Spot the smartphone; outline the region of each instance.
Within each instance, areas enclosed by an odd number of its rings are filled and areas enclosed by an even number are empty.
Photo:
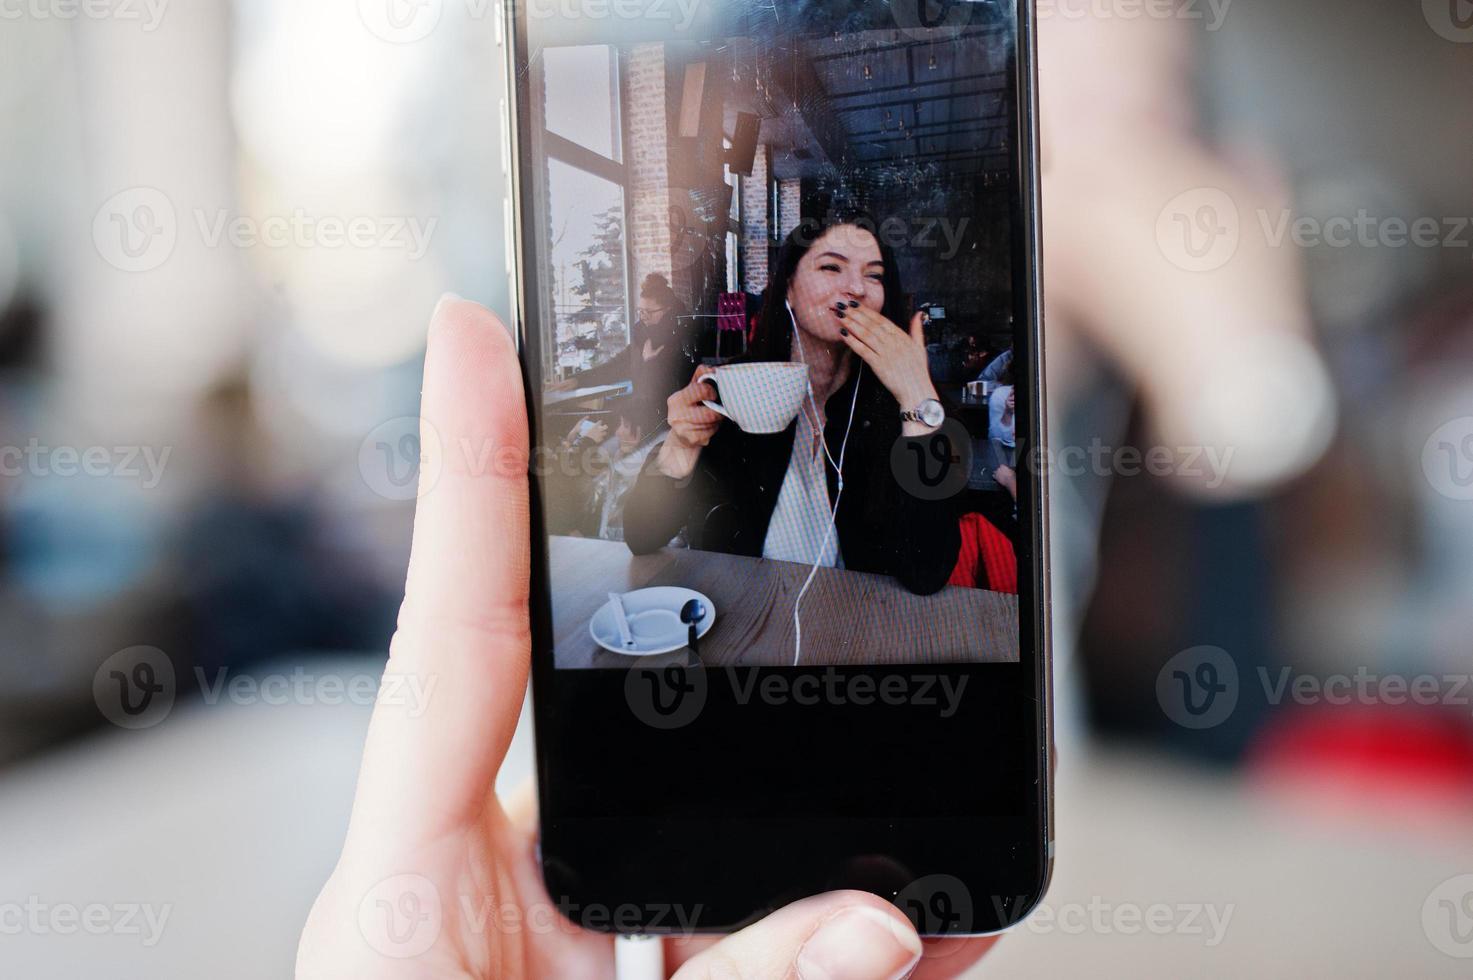
[[[895,903],[925,936],[989,934],[1021,920],[1043,897],[1053,852],[1046,474],[1027,461],[1045,458],[1032,8],[1026,0],[825,0],[761,5],[733,0],[507,2],[514,300],[533,444],[533,693],[541,817],[540,858],[548,893],[568,918],[591,929],[624,933],[727,932],[802,897],[838,888],[866,889]],[[619,438],[604,446],[555,447],[579,417],[601,411]],[[1012,390],[1014,411],[966,395],[977,380]]]

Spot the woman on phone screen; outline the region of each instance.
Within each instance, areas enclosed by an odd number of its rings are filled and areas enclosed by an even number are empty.
[[[769,435],[748,434],[701,402],[713,393],[702,380],[712,369],[697,367],[689,384],[668,398],[669,435],[647,464],[625,507],[625,539],[636,555],[660,549],[684,527],[694,548],[892,575],[913,592],[927,595],[943,588],[955,565],[959,546],[956,510],[950,500],[925,500],[902,487],[891,455],[897,441],[909,437],[928,445],[945,416],[929,372],[923,332],[927,317],[922,311],[909,316],[894,254],[875,234],[876,222],[861,213],[843,213],[801,223],[784,241],[767,291],[747,360],[807,363],[812,395],[785,431]]]

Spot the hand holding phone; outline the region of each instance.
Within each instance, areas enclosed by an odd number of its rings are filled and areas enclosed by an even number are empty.
[[[381,696],[369,728],[349,830],[341,858],[314,905],[299,947],[298,978],[481,976],[490,964],[520,964],[528,977],[588,976],[608,973],[613,938],[574,927],[545,892],[536,856],[536,805],[529,786],[504,802],[492,790],[523,704],[530,657],[528,491],[526,476],[502,470],[473,472],[447,468],[419,499],[406,593]],[[671,944],[667,968],[700,978],[737,964],[744,974],[883,978],[904,974],[922,957],[920,938],[897,908],[872,895],[853,891],[824,894],[794,903],[728,937]],[[516,352],[504,325],[472,302],[442,301],[434,315],[425,367],[423,412],[449,444],[488,441],[528,453],[528,437]],[[917,976],[953,976],[979,958],[995,940],[981,939],[934,946]]]
[[[608,427],[606,422],[593,420],[585,417],[578,423],[574,433],[574,441],[586,439],[596,443],[602,443],[608,434]]]

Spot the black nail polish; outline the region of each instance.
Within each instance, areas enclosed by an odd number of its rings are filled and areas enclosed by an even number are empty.
[[[855,301],[851,300],[848,304],[850,307],[855,308],[859,307],[860,304],[859,301]]]
[[[845,337],[849,336],[849,331],[845,328],[841,328],[840,335]]]
[[[843,310],[836,310],[837,316],[841,318],[845,318],[846,314]]]

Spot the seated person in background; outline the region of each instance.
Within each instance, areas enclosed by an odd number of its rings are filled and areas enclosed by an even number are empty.
[[[1004,371],[1001,377],[999,385],[992,393],[989,400],[989,437],[1010,449],[1016,448],[1015,429],[1015,390],[1010,371]]]
[[[984,369],[987,353],[983,346],[981,338],[974,333],[969,333],[965,338],[962,351],[962,373],[964,378],[983,380],[981,373]]]
[[[1005,372],[1010,372],[1013,355],[1013,351],[1011,347],[1001,353],[988,364],[974,380],[987,381],[1000,382]]]
[[[628,381],[633,385],[626,411],[630,420],[645,434],[653,433],[665,420],[666,401],[671,393],[682,387],[700,361],[697,345],[697,335],[687,311],[663,275],[656,273],[647,275],[642,285],[630,345],[607,362],[553,385],[551,390],[562,391]]]
[[[1014,502],[1015,509],[1016,507],[1017,491],[1016,472],[1010,465],[1002,464],[994,471],[993,475],[998,484],[1007,490]]]
[[[925,437],[935,430],[915,418],[901,419],[938,395],[929,374],[922,312],[909,317],[893,251],[869,230],[877,226],[863,215],[836,215],[816,229],[807,221],[788,235],[775,264],[749,358],[755,361],[800,361],[809,365],[810,397],[786,431],[769,435],[748,434],[701,403],[713,393],[700,379],[712,369],[698,368],[689,385],[669,397],[670,433],[647,464],[625,507],[625,539],[635,554],[663,548],[684,527],[693,548],[892,575],[915,594],[931,594],[944,587],[956,564],[959,542],[955,500],[926,501],[901,488],[890,461],[892,448],[900,437]],[[838,468],[842,467],[846,486],[840,495]]]
[[[965,513],[979,515],[1015,543],[1018,535],[1017,506],[1016,439],[1015,435],[1016,399],[1010,369],[999,372],[997,380],[1004,382],[989,397],[985,424],[985,438],[980,435],[973,445],[975,454],[973,478],[960,498],[961,510]],[[1010,352],[1004,352],[989,365],[989,369],[1000,361],[1011,360]]]
[[[622,414],[614,435],[601,448],[601,455],[607,462],[606,468],[595,478],[593,508],[598,517],[597,536],[602,539],[624,541],[624,507],[626,496],[637,480],[646,458],[654,447],[653,441],[646,442],[640,426]]]
[[[545,475],[548,507],[547,522],[550,533],[589,537],[597,530],[597,524],[592,506],[594,490],[593,479],[600,467],[591,463],[596,455],[597,448],[608,435],[608,423],[585,417],[579,420],[556,446],[556,462]]]
[[[995,446],[999,446],[998,457],[1003,461],[994,472],[994,478],[1000,486],[1007,490],[1012,500],[1013,508],[1011,519],[1005,522],[1009,534],[1016,534],[1017,524],[1016,506],[1017,496],[1016,472],[1012,465],[1016,449],[1015,426],[1015,390],[1010,369],[1003,372],[1000,385],[992,394],[989,404],[990,434]]]
[[[565,456],[584,443],[595,445],[601,444],[608,435],[608,426],[606,422],[585,417],[580,419],[560,442],[557,448],[560,456]]]
[[[548,504],[548,522],[551,533],[596,537],[608,540],[623,540],[623,503],[654,443],[645,439],[642,430],[626,413],[618,413],[613,420],[618,426],[613,434],[609,434],[609,422],[582,418],[558,445],[555,463],[545,471]]]

